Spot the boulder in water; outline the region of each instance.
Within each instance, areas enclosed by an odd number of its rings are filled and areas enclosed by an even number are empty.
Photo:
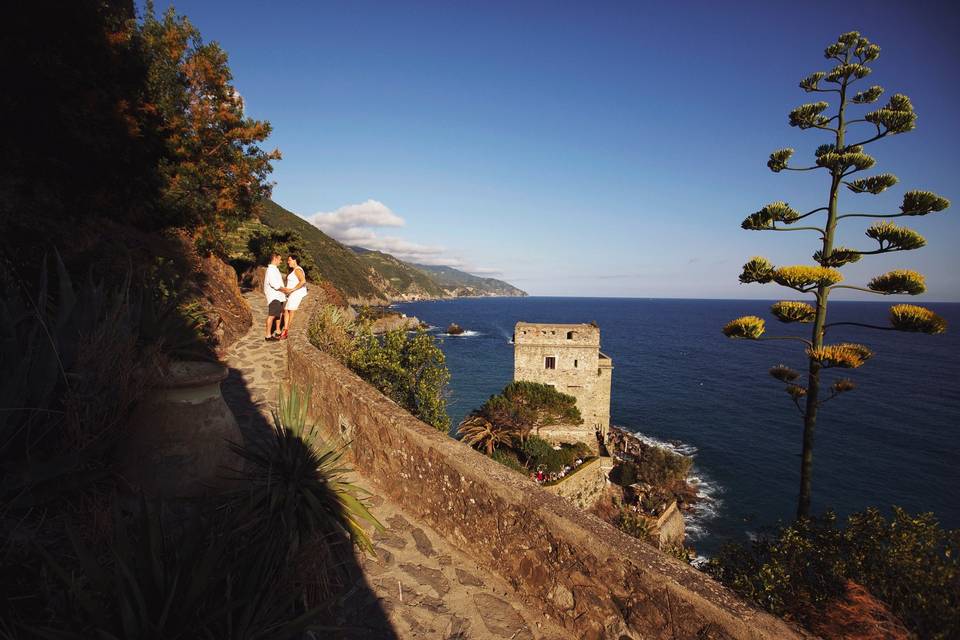
[[[464,333],[464,329],[455,323],[451,323],[447,328],[446,333],[449,335],[459,335]]]

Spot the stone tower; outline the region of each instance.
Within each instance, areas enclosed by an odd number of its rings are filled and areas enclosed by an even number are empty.
[[[597,431],[605,443],[610,421],[610,398],[612,371],[612,360],[600,351],[600,330],[595,324],[552,324],[517,322],[514,335],[514,352],[515,360],[514,379],[549,384],[564,393],[574,396],[583,419],[583,425],[560,425],[540,429],[540,436],[553,442],[583,442],[597,449]]]

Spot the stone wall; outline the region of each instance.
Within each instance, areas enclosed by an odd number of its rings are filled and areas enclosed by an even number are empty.
[[[685,525],[683,517],[675,500],[667,509],[656,521],[655,526],[660,549],[664,549],[676,543],[682,543],[685,536]]]
[[[331,437],[351,441],[350,454],[353,464],[382,493],[426,523],[485,568],[509,581],[519,597],[568,629],[572,638],[655,638],[725,638],[782,639],[802,637],[789,625],[744,603],[725,588],[698,571],[621,532],[468,447],[422,423],[306,340],[301,323],[287,343],[291,381],[312,390],[311,411]]]
[[[601,495],[607,484],[607,478],[605,474],[601,458],[596,458],[584,464],[574,472],[555,484],[542,486],[544,490],[568,500],[579,508],[585,510],[593,506]]]
[[[610,419],[610,387],[612,362],[610,358],[600,353],[600,329],[592,324],[552,324],[517,322],[514,335],[514,380],[523,380],[554,385],[557,390],[575,397],[583,419],[583,425],[568,425],[542,429],[540,436],[555,442],[583,442],[596,449],[598,444],[595,434],[598,429],[604,439]],[[555,358],[555,369],[547,369],[544,360],[549,357]]]

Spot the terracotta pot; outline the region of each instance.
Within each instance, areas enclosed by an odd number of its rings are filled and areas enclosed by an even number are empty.
[[[130,419],[128,437],[121,451],[121,465],[124,477],[134,490],[141,490],[149,496],[167,498],[201,497],[224,492],[235,484],[236,471],[242,467],[241,459],[229,448],[229,442],[243,443],[236,420],[221,395],[220,383],[228,376],[228,369],[221,364],[209,362],[178,362],[172,364],[162,380],[136,409]]]

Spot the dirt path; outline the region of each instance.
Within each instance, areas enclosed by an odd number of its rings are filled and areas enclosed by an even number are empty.
[[[565,638],[569,636],[539,612],[520,605],[519,599],[505,581],[479,568],[466,554],[450,545],[433,530],[417,521],[395,504],[376,496],[371,501],[373,513],[387,528],[386,532],[374,536],[377,559],[355,554],[357,570],[351,599],[345,605],[342,619],[330,623],[349,628],[336,637],[357,638],[441,639],[460,640],[490,638],[521,640]],[[264,342],[265,303],[259,291],[244,294],[253,309],[253,327],[230,350],[226,358],[231,373],[223,385],[223,394],[236,416],[245,438],[254,438],[270,427],[270,408],[276,400],[278,390],[286,375],[286,347],[283,342]],[[357,484],[372,490],[372,485],[361,477]]]

